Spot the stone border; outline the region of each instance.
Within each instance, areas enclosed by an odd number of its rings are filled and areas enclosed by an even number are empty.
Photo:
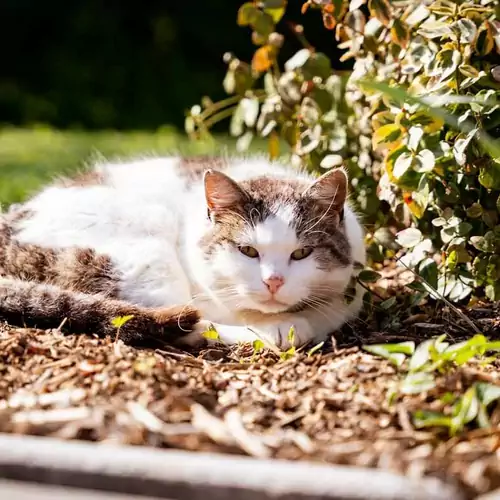
[[[157,449],[139,446],[126,446],[75,441],[64,441],[51,438],[0,434],[0,479],[39,483],[91,490],[176,500],[383,500],[459,500],[465,497],[456,489],[435,478],[414,479],[381,470],[328,465],[319,463],[256,459],[239,456]]]

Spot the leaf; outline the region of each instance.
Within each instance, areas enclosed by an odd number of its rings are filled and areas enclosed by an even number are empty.
[[[421,140],[424,134],[424,129],[420,126],[413,126],[409,129],[408,138],[408,148],[413,151],[417,150]]]
[[[413,415],[413,423],[416,428],[435,427],[441,427],[450,428],[451,424],[451,418],[439,412],[423,410],[417,410]]]
[[[438,72],[442,74],[439,79],[440,81],[444,81],[451,75],[452,75],[457,68],[461,60],[461,54],[458,50],[450,49],[444,49],[437,53],[436,57],[438,65]]]
[[[275,52],[274,48],[270,45],[264,45],[258,49],[254,54],[251,65],[253,70],[260,73],[266,71],[270,69],[273,63]]]
[[[264,349],[265,345],[263,341],[259,339],[257,339],[253,341],[252,345],[254,353],[255,354],[256,354]]]
[[[432,258],[427,258],[419,263],[418,273],[421,279],[425,281],[424,284],[426,287],[430,287],[429,291],[433,291],[437,288],[438,284],[438,270],[436,262]]]
[[[239,105],[242,109],[243,117],[244,122],[247,127],[253,127],[256,123],[259,111],[259,100],[256,98],[245,97],[240,101]]]
[[[395,117],[393,113],[389,111],[380,111],[382,112],[375,113],[372,117],[372,128],[375,130],[385,125],[394,124],[395,120]]]
[[[293,345],[295,342],[295,330],[293,326],[291,326],[287,335],[287,339],[289,343]]]
[[[372,270],[366,269],[368,270],[364,270],[359,273],[358,278],[359,280],[364,282],[369,283],[375,282],[381,278],[380,274]]]
[[[289,60],[285,62],[285,71],[293,71],[297,69],[302,67],[308,60],[311,56],[312,52],[309,49],[305,48],[296,52]]]
[[[307,354],[308,357],[312,356],[313,354],[322,348],[325,342],[324,341],[317,344],[310,349]]]
[[[202,335],[203,337],[210,340],[219,340],[220,338],[218,333],[214,326],[211,323],[209,327],[204,333],[203,331]]]
[[[395,179],[399,179],[411,168],[413,161],[413,154],[409,152],[403,152],[395,161],[393,170],[392,174]]]
[[[397,233],[396,238],[397,243],[401,246],[405,248],[411,248],[417,245],[423,238],[421,231],[415,228],[408,228]]]
[[[450,431],[451,435],[455,435],[458,432],[464,429],[465,425],[475,419],[478,413],[479,405],[475,387],[471,386],[456,404],[454,410],[456,414],[452,417],[451,422]]]
[[[247,130],[243,135],[239,137],[236,143],[236,148],[237,152],[241,153],[247,151],[249,148],[252,141],[254,137],[254,133],[250,130]]]
[[[265,40],[274,32],[275,26],[273,19],[270,15],[262,11],[258,11],[258,17],[253,21],[252,26],[259,37]]]
[[[472,78],[477,78],[480,74],[478,70],[472,66],[470,65],[465,64],[461,64],[458,68],[461,74],[462,74],[467,77]]]
[[[366,0],[350,0],[349,7],[349,11],[351,12],[356,10],[363,6],[366,2]]]
[[[390,4],[388,0],[369,0],[368,5],[369,10],[371,15],[379,20],[383,25],[388,26],[391,20],[391,9]]]
[[[277,159],[279,156],[280,150],[280,146],[279,135],[275,132],[277,131],[272,131],[269,137],[268,144],[268,146],[269,156],[271,160]]]
[[[123,326],[129,321],[134,318],[134,315],[126,315],[124,316],[119,316],[112,319],[111,322],[112,326],[118,329],[119,329]]]
[[[393,42],[403,48],[407,47],[410,40],[410,31],[403,21],[398,18],[394,18],[393,25],[391,29],[391,38]]]
[[[344,161],[342,155],[332,154],[324,157],[320,163],[320,167],[325,169],[329,169],[340,166],[342,165]]]
[[[484,56],[488,54],[493,50],[494,46],[494,37],[493,28],[489,21],[484,21],[484,22],[479,29],[477,36],[476,43],[476,51],[479,55]]]
[[[451,27],[446,22],[442,21],[436,21],[431,19],[427,19],[420,27],[417,32],[419,34],[426,38],[430,38],[431,39],[439,37],[448,36],[452,34]]]
[[[486,167],[480,167],[479,181],[483,186],[489,189],[500,189],[500,163],[494,160]]]
[[[426,6],[422,4],[416,5],[416,7],[406,19],[407,25],[412,27],[415,26],[423,21],[428,17],[430,13]]]
[[[456,11],[456,4],[450,1],[446,0],[439,0],[434,2],[428,7],[431,12],[443,16],[450,17],[455,15]]]
[[[412,372],[420,370],[430,359],[430,348],[434,343],[436,339],[429,339],[420,343],[416,348],[410,360],[409,365],[409,371]]]
[[[295,346],[291,346],[287,351],[280,353],[280,359],[283,361],[285,361],[292,358],[295,354],[296,353],[296,349]]]
[[[403,363],[406,358],[406,355],[410,355],[414,352],[415,344],[411,341],[392,344],[380,344],[364,345],[363,349],[368,352],[382,357],[389,360],[399,366]]]
[[[470,143],[473,137],[477,134],[478,130],[479,129],[475,128],[469,132],[465,138],[460,138],[455,140],[455,143],[453,147],[453,154],[456,161],[458,165],[463,166],[466,161],[466,150]]]
[[[417,155],[415,159],[414,170],[420,173],[425,173],[430,172],[434,169],[435,163],[435,157],[433,153],[429,149],[425,149],[420,151]]]
[[[483,210],[482,205],[478,202],[474,202],[471,206],[467,208],[466,213],[469,218],[473,218],[473,219],[481,217]]]
[[[476,385],[477,394],[480,401],[486,407],[493,402],[500,399],[500,386],[482,382],[478,382]]]
[[[426,114],[447,124],[451,127],[466,134],[476,127],[467,121],[460,123],[457,117],[447,112],[446,109],[433,106],[424,98],[418,97],[411,95],[401,87],[394,85],[388,85],[387,83],[370,80],[357,80],[357,85],[372,90],[381,92],[389,96],[396,101],[403,103],[418,105],[422,107]],[[500,143],[481,129],[478,133],[478,140],[484,150],[493,158],[500,158]],[[500,164],[498,164],[499,168],[498,177],[499,185],[500,183]],[[483,179],[488,183],[492,183],[494,179]],[[495,183],[497,173],[495,171]],[[480,183],[481,181],[481,173],[480,175]]]
[[[424,111],[419,110],[410,117],[410,123],[413,125],[418,125],[422,127],[425,133],[430,134],[441,130],[444,124],[443,120],[437,117],[432,116]]]
[[[275,24],[279,22],[283,16],[286,10],[287,0],[266,0],[263,2],[264,12],[271,16]]]
[[[382,309],[387,310],[391,308],[395,305],[397,301],[396,297],[393,296],[385,300],[379,304]]]
[[[381,127],[374,131],[372,139],[372,146],[375,151],[379,146],[384,145],[388,147],[395,144],[399,142],[402,136],[402,132],[399,126],[395,124],[389,124]]]
[[[452,28],[456,29],[460,35],[459,42],[465,44],[469,44],[473,42],[476,36],[478,30],[475,24],[472,20],[466,18],[462,18],[452,24]]]
[[[256,7],[253,2],[246,2],[239,8],[237,16],[237,24],[240,26],[247,26],[253,24],[259,15],[259,11]]]
[[[403,380],[400,386],[400,392],[403,394],[418,394],[432,389],[436,386],[436,382],[434,377],[431,373],[419,372],[414,373],[409,373]]]

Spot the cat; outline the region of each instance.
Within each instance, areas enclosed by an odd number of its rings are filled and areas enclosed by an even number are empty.
[[[204,341],[203,333],[213,325],[223,343],[251,342],[259,338],[283,348],[320,341],[360,313],[363,294],[357,293],[346,301],[346,290],[350,290],[355,264],[365,265],[364,230],[348,202],[348,178],[344,167],[333,169],[318,177],[276,161],[272,162],[260,157],[182,159],[174,156],[119,163],[100,163],[83,176],[57,181],[0,216],[0,317],[14,324],[30,324],[40,327],[62,327],[69,332],[111,335],[116,331],[111,319],[118,316],[131,316],[118,333],[125,343],[140,344],[155,338],[172,343],[195,345]]]

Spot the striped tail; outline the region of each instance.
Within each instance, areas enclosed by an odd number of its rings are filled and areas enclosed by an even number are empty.
[[[66,333],[85,334],[95,334],[102,337],[108,336],[116,336],[117,330],[112,321],[116,317],[133,316],[120,329],[119,336],[125,343],[133,345],[151,345],[155,340],[170,344],[191,344],[198,339],[203,340],[196,334],[192,334],[200,318],[197,310],[191,307],[172,307],[161,309],[144,308],[98,294],[94,295],[63,289],[57,286],[5,277],[0,277],[0,318],[12,325],[40,328],[59,328]]]

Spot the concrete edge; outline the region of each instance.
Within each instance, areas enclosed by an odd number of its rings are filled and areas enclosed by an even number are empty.
[[[111,444],[61,440],[43,437],[9,435],[0,433],[0,478],[5,479],[152,497],[174,500],[264,500],[268,499],[281,500],[380,500],[459,500],[465,497],[457,489],[435,478],[414,479],[381,470],[331,465],[309,462],[294,462],[282,460],[255,459],[241,456],[158,449],[140,446],[124,446]]]
[[[0,497],[6,500],[10,499],[21,500],[119,500],[135,500],[138,496],[84,489],[52,485],[48,485],[0,479]],[[141,500],[161,500],[156,497],[141,497]]]

